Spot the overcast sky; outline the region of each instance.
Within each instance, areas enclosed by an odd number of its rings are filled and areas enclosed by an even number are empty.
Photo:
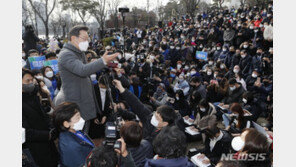
[[[125,5],[129,8],[137,7],[140,8],[147,7],[147,0],[121,0],[120,6],[124,6]],[[157,0],[149,0],[150,8],[150,10],[156,8],[157,6]],[[162,5],[168,4],[166,3],[170,1],[168,0],[159,0],[159,6],[162,2]]]

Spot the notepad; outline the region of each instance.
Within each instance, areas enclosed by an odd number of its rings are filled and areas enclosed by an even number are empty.
[[[191,161],[196,165],[199,167],[207,167],[211,165],[210,163],[208,164],[204,164],[202,161],[209,158],[206,157],[206,156],[202,159],[196,158],[200,155],[202,154],[200,153],[197,154],[191,157]]]
[[[190,118],[186,119],[183,117],[184,123],[186,123],[188,125],[192,125],[194,121],[194,120]]]
[[[201,133],[196,131],[195,131],[190,128],[192,127],[186,127],[185,130],[185,132],[191,135],[196,135]]]

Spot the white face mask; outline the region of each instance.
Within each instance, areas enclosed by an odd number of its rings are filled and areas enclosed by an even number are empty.
[[[91,81],[95,81],[97,76],[96,74],[92,74],[91,76],[90,74]]]
[[[223,69],[225,68],[224,65],[220,65],[220,68]]]
[[[210,60],[209,65],[213,65],[213,61],[211,61]]]
[[[191,75],[195,75],[196,73],[196,71],[191,71],[190,73]]]
[[[204,108],[200,108],[200,111],[205,112],[207,110]]]
[[[22,60],[22,67],[25,67],[27,63],[26,62],[23,58]]]
[[[53,77],[53,71],[49,71],[45,73],[46,77],[51,78]]]
[[[227,49],[223,49],[224,52],[228,50]]]
[[[257,78],[257,75],[253,73],[252,76],[253,78]]]
[[[239,151],[242,150],[245,144],[245,143],[241,138],[240,136],[236,136],[238,137],[234,137],[231,143],[232,147],[235,151]]]
[[[85,122],[85,120],[81,117],[79,121],[73,125],[75,126],[72,128],[76,131],[82,130],[84,126]]]
[[[187,70],[190,68],[187,66],[185,66],[184,69]]]
[[[180,47],[176,47],[177,50],[180,50]]]
[[[43,80],[45,78],[43,76],[37,75],[39,76],[36,76],[34,77],[40,80]]]
[[[154,45],[150,44],[149,43],[149,47],[152,47]]]
[[[25,53],[22,53],[22,57],[24,58],[25,57]]]
[[[244,98],[242,99],[243,103],[247,104],[245,103],[247,103],[247,99]]]
[[[119,61],[121,58],[122,60],[122,55],[120,53],[118,56]]]
[[[174,46],[170,46],[170,49],[174,49]]]
[[[243,45],[244,48],[248,48],[248,45]]]
[[[208,70],[207,75],[211,75],[212,73],[213,72],[209,71]]]
[[[179,64],[177,65],[177,69],[179,69],[183,66],[180,64]]]
[[[87,41],[83,41],[85,42],[80,42],[79,45],[79,49],[84,52],[87,51],[89,44],[89,42]]]
[[[22,128],[22,144],[25,143],[25,130],[26,129]]]
[[[214,78],[218,77],[217,76],[217,74],[214,74]]]
[[[247,57],[245,55],[241,55],[242,59],[243,58]]]
[[[238,73],[240,71],[238,69],[234,69],[233,71],[234,73]]]
[[[217,47],[217,50],[220,50],[221,48],[222,47]]]
[[[153,115],[150,122],[153,126],[157,128],[159,123],[159,122],[156,118],[155,114],[153,114]]]
[[[231,92],[232,91],[235,90],[236,87],[234,86],[232,87],[230,87]]]
[[[179,97],[176,97],[176,100],[179,100]]]

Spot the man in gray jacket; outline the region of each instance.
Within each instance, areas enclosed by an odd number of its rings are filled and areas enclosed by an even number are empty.
[[[93,87],[91,83],[90,75],[95,73],[103,69],[107,64],[118,56],[118,52],[109,56],[107,52],[99,59],[87,64],[86,58],[84,53],[88,48],[89,40],[88,31],[88,27],[82,26],[75,26],[70,30],[69,35],[69,42],[65,44],[58,57],[58,66],[62,83],[61,90],[57,96],[56,105],[64,101],[69,102],[73,102],[78,104],[80,108],[80,113],[82,117],[86,122],[85,127],[85,132],[88,132],[89,124],[89,120],[95,118],[100,111],[98,107],[97,101],[95,98]]]

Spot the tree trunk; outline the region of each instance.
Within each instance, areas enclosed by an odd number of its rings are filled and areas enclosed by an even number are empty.
[[[62,35],[64,39],[66,36],[66,27],[67,26],[63,25],[62,30],[63,35]]]
[[[36,12],[34,12],[35,16],[35,30],[37,37],[38,35],[38,25],[37,21]]]
[[[48,20],[46,20],[44,24],[45,28],[45,33],[47,41],[49,38],[49,33]]]
[[[118,13],[116,11],[115,16],[115,28],[117,32],[118,30],[118,24],[119,26],[118,21],[118,16],[117,18]]]

